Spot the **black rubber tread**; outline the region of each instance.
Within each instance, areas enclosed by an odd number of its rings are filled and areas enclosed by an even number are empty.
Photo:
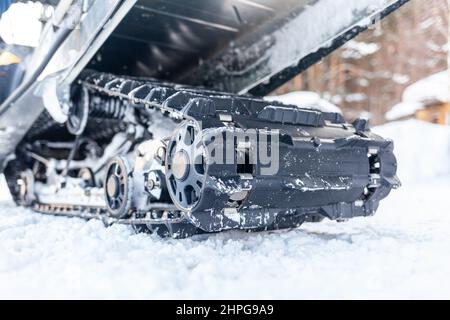
[[[138,79],[86,71],[76,83],[86,88],[98,104],[99,118],[112,119],[121,124],[123,106],[134,106],[140,110],[155,108],[177,119],[187,119],[201,121],[208,127],[216,127],[223,126],[220,115],[232,116],[235,124],[251,126],[256,123],[274,123],[285,128],[309,127],[314,139],[304,142],[299,150],[300,154],[303,149],[308,152],[321,145],[320,139],[314,135],[319,131],[328,133],[333,139],[336,150],[341,150],[342,157],[351,155],[342,153],[348,149],[359,148],[361,152],[368,146],[375,146],[380,149],[380,155],[384,157],[388,165],[382,174],[382,185],[370,193],[370,197],[358,199],[358,202],[364,201],[364,205],[356,205],[356,202],[339,202],[329,199],[330,205],[325,205],[298,207],[293,214],[277,216],[275,211],[280,212],[280,207],[268,208],[267,214],[276,218],[272,224],[260,228],[259,225],[248,226],[247,230],[270,230],[297,227],[305,221],[315,221],[320,219],[308,219],[309,214],[336,219],[374,214],[380,200],[399,184],[395,175],[396,163],[392,151],[393,147],[391,142],[371,134],[361,122],[354,126],[344,123],[341,115],[334,113],[324,113],[317,110],[306,109],[246,96],[242,96],[159,82],[153,79]],[[141,231],[152,232],[164,236],[183,238],[200,232],[199,226],[205,231],[212,232],[233,228],[235,223],[230,220],[230,225],[225,226],[219,217],[213,217],[217,212],[206,215],[199,211],[199,215],[194,219],[196,226],[188,222],[170,222],[150,226],[137,223],[134,227]],[[343,137],[336,137],[331,124],[347,134]],[[12,171],[7,182],[13,187],[17,178]],[[317,181],[311,178],[311,184],[312,188]],[[360,160],[366,156],[365,152],[359,155]],[[347,140],[349,132],[354,136]],[[106,106],[107,110],[101,110],[101,106]],[[275,199],[265,197],[268,202]],[[41,121],[49,118],[46,114]],[[292,144],[291,140],[282,143]],[[106,141],[111,133],[105,136]],[[294,192],[296,188],[289,191]]]

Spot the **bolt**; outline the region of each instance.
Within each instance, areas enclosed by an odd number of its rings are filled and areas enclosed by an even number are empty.
[[[154,180],[150,179],[149,181],[148,179],[148,186],[149,190],[154,190],[156,185],[156,182]]]
[[[153,191],[151,190],[157,189],[161,187],[161,184],[157,177],[155,177],[153,178],[148,179],[147,185],[148,189],[148,190]]]

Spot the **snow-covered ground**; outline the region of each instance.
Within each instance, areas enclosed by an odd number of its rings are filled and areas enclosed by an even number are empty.
[[[183,240],[163,240],[144,234],[134,234],[128,227],[116,226],[105,228],[100,222],[45,216],[16,208],[7,200],[0,204],[0,298],[309,298],[450,298],[450,145],[450,128],[431,125],[412,120],[383,126],[374,130],[396,140],[400,169],[399,174],[405,184],[381,204],[380,210],[374,217],[355,219],[345,223],[327,222],[307,224],[296,230],[253,234],[234,232]],[[7,196],[3,187],[0,194]]]

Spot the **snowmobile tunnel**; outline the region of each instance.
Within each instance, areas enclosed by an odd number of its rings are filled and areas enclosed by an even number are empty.
[[[228,92],[249,93],[262,96],[267,94],[321,59],[364,30],[408,1],[401,0],[233,0],[213,1],[209,0],[138,0],[101,49],[97,58],[92,60],[90,67],[102,71],[138,76],[147,76],[170,81],[213,88]]]

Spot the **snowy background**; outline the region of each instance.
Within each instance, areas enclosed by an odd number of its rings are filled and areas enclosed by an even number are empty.
[[[296,230],[248,234],[235,231],[183,240],[164,240],[146,234],[134,234],[130,228],[123,226],[104,227],[101,222],[46,216],[15,207],[10,201],[7,188],[1,187],[0,222],[0,298],[178,298],[182,299],[205,298],[327,298],[362,298],[450,298],[450,142],[450,128],[411,120],[385,125],[373,131],[395,139],[402,188],[395,191],[384,201],[375,217],[355,219],[345,223],[325,221],[318,224],[306,224]]]

